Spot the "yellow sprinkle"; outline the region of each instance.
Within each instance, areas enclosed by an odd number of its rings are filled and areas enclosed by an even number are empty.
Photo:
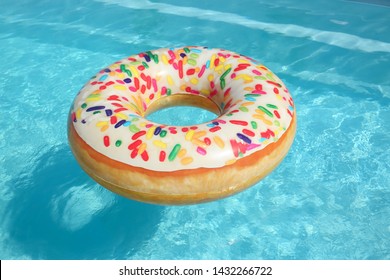
[[[236,161],[236,159],[230,159],[232,160],[228,160],[225,164],[226,165],[230,165],[235,163]]]
[[[215,58],[215,54],[213,54],[211,58],[210,65],[210,69],[213,69],[214,67]]]
[[[183,65],[186,65],[187,63],[188,58],[186,55],[183,59]]]
[[[225,65],[224,69],[227,70],[230,68],[232,68],[232,64],[228,64],[226,65]]]
[[[127,120],[128,118],[128,116],[120,112],[119,112],[115,114],[116,116],[122,119]]]
[[[184,84],[180,86],[180,90],[185,91],[186,87],[187,87],[186,84]]]
[[[122,85],[114,85],[114,88],[118,90],[126,90],[126,86]]]
[[[195,69],[196,74],[197,73],[200,72],[200,68],[197,66]]]
[[[213,139],[218,146],[222,149],[223,149],[225,145],[222,139],[218,136],[214,136]]]
[[[142,122],[138,125],[140,125],[140,127],[144,127],[148,124],[146,122]]]
[[[134,76],[139,77],[139,73],[137,69],[133,66],[131,66],[129,67],[131,71]]]
[[[102,132],[106,131],[109,127],[108,123],[107,125],[102,126],[100,130]]]
[[[242,106],[249,106],[254,104],[254,102],[246,102],[242,104],[240,105]]]
[[[219,58],[220,62],[224,63],[226,60],[223,56],[220,56]]]
[[[181,160],[181,164],[183,165],[187,165],[191,163],[192,161],[193,163],[193,158],[191,157],[186,157],[182,159]]]
[[[196,78],[192,78],[191,77],[190,82],[195,85],[198,84],[198,79]]]
[[[250,62],[248,60],[244,59],[238,59],[238,61],[239,63],[250,64]]]
[[[125,74],[123,73],[117,73],[118,78],[123,79],[125,78]]]
[[[185,138],[187,141],[191,141],[195,132],[194,130],[190,130],[186,133]]]
[[[102,127],[109,124],[108,123],[107,121],[100,121],[96,123],[97,128],[98,127]]]
[[[199,131],[195,133],[194,132],[193,138],[199,138],[204,136],[208,133],[205,131]]]
[[[194,145],[199,146],[203,148],[206,148],[207,147],[206,143],[198,139],[194,138],[190,141],[194,144]]]
[[[155,127],[153,126],[151,127],[150,127],[146,135],[147,140],[148,139],[151,139],[153,136],[155,129]]]
[[[88,101],[98,101],[102,99],[103,98],[99,95],[100,96],[96,95],[91,95],[85,99]]]
[[[138,154],[142,154],[146,149],[147,148],[147,144],[146,143],[142,143],[139,147]]]
[[[186,149],[182,149],[178,152],[177,156],[180,158],[184,157],[186,155],[187,151]]]
[[[208,77],[208,81],[210,82],[214,80],[214,75],[213,74],[209,74]]]
[[[78,108],[76,112],[76,118],[79,119],[81,118],[82,109],[80,108]]]
[[[149,97],[145,97],[144,100],[146,104],[149,104],[150,102],[150,98]]]
[[[210,90],[206,89],[201,89],[200,92],[205,95],[207,96],[210,95]]]
[[[172,86],[174,85],[174,82],[171,76],[169,75],[167,75],[167,80],[169,85]]]
[[[234,78],[235,80],[240,79],[244,79],[245,82],[252,82],[253,80],[251,76],[247,74],[240,74],[238,75]]]
[[[253,91],[253,87],[245,87],[244,90],[247,91]]]
[[[153,144],[157,147],[164,149],[167,147],[167,144],[164,142],[160,140],[156,140],[152,142],[154,143]]]
[[[253,117],[254,118],[262,120],[266,125],[272,125],[272,121],[271,121],[267,119],[262,115],[256,114],[254,114]]]
[[[162,54],[161,59],[162,57],[162,61],[165,65],[169,64],[168,60],[165,54]]]
[[[222,68],[223,70],[224,65],[223,64],[219,64],[216,68],[215,66],[215,71],[220,72],[221,72]]]

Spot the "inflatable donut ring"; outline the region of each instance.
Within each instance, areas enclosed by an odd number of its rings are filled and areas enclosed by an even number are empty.
[[[90,79],[77,95],[70,109],[68,125],[68,136],[71,148],[81,167],[97,182],[110,190],[126,197],[141,201],[162,204],[188,204],[208,201],[228,196],[243,190],[256,183],[274,169],[286,155],[294,139],[296,128],[296,117],[292,98],[284,84],[269,69],[250,58],[230,51],[203,47],[185,47],[179,48],[162,49],[141,53],[121,60],[102,70]],[[183,105],[195,106],[209,110],[218,115],[215,120],[192,126],[174,126],[152,122],[146,117],[151,113],[162,108]]]

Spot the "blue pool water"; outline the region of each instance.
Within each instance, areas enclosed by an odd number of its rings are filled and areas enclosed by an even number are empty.
[[[151,1],[99,0],[58,1],[40,0],[1,0],[0,5],[0,236],[0,259],[390,259],[390,14],[389,1],[322,1],[256,0],[224,1],[155,0]],[[86,81],[100,69],[121,58],[146,50],[185,45],[204,45],[232,50],[257,59],[273,70],[285,83],[292,93],[296,104],[298,123],[297,136],[289,154],[274,172],[255,186],[233,197],[205,204],[177,207],[157,206],[127,200],[108,191],[94,182],[82,171],[68,148],[66,124],[68,111],[73,98]],[[174,120],[179,108],[173,113],[163,113],[158,117],[163,121]],[[208,117],[202,111],[193,111],[194,123]]]

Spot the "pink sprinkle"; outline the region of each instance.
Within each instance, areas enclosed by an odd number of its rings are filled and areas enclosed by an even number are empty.
[[[253,73],[260,76],[261,75],[263,74],[259,71],[255,69],[251,71],[253,72]]]
[[[202,155],[206,155],[207,154],[206,150],[201,147],[198,146],[197,148],[197,152]]]
[[[203,65],[199,73],[198,74],[199,79],[204,73],[206,68],[206,67],[207,66]]]

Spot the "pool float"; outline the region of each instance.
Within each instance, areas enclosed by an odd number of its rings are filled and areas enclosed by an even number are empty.
[[[292,97],[282,81],[267,68],[248,57],[227,50],[193,46],[179,48],[170,48],[144,52],[118,61],[97,73],[80,91],[71,106],[68,122],[68,136],[71,149],[82,168],[97,182],[112,191],[126,197],[145,202],[161,204],[191,204],[219,199],[241,191],[256,183],[274,169],[286,155],[294,139],[296,128],[296,117]],[[184,105],[196,106],[214,112],[218,116],[209,122],[188,126],[175,126],[151,122],[147,116],[154,111],[167,107]]]

